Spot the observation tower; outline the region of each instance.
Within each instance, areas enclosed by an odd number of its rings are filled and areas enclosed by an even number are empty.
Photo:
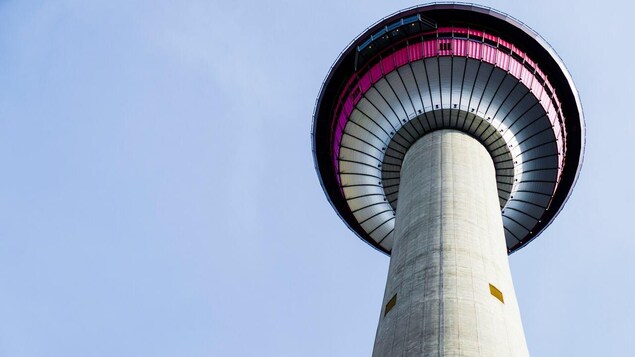
[[[562,61],[544,39],[521,22],[495,10],[467,4],[437,3],[407,9],[384,18],[358,36],[339,56],[323,84],[316,105],[311,133],[316,170],[329,202],[347,226],[372,247],[390,256],[389,270],[372,356],[529,356],[507,257],[533,240],[553,221],[567,200],[580,172],[585,139],[583,115],[576,88]]]

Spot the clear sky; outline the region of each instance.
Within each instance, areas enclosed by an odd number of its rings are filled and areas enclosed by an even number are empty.
[[[340,51],[365,28],[386,15],[415,3],[404,1],[159,1],[81,0],[35,1],[0,0],[0,357],[83,356],[343,356],[370,356],[388,267],[388,258],[364,244],[341,222],[326,200],[313,169],[310,141],[312,111],[322,81]],[[483,1],[523,21],[547,39],[565,61],[579,89],[586,116],[588,145],[584,167],[575,191],[559,217],[537,240],[510,258],[528,344],[533,356],[632,356],[635,352],[635,292],[634,169],[635,115],[633,111],[635,72],[631,63],[635,55],[632,1]]]

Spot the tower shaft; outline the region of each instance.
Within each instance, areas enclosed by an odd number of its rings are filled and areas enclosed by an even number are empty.
[[[414,356],[528,356],[528,353],[510,271],[498,197],[495,171],[492,157],[482,144],[467,134],[453,130],[438,130],[422,137],[409,148],[402,165],[395,225],[395,237],[381,313],[373,353],[373,357]]]

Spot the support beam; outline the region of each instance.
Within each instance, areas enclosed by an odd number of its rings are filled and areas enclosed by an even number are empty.
[[[481,356],[486,357],[529,356],[527,348],[509,267],[497,190],[494,166],[491,156],[482,144],[467,134],[453,130],[439,130],[426,135],[410,147],[403,161],[395,227],[395,238],[386,287],[373,353],[374,357],[418,356]]]

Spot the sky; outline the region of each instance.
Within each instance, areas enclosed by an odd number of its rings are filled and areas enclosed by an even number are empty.
[[[310,135],[315,99],[331,64],[352,39],[380,18],[416,3],[404,1],[180,1],[94,0],[26,1],[0,0],[0,357],[63,356],[370,356],[388,267],[388,257],[367,246],[342,223],[325,198],[313,166]],[[552,225],[536,240],[509,258],[529,349],[533,356],[632,356],[635,352],[635,309],[631,300],[635,293],[635,235],[633,229],[635,113],[627,107],[633,100],[634,69],[626,63],[635,56],[632,34],[633,1],[481,1],[519,19],[541,34],[563,58],[578,88],[586,117],[587,143],[584,166],[572,197]]]

